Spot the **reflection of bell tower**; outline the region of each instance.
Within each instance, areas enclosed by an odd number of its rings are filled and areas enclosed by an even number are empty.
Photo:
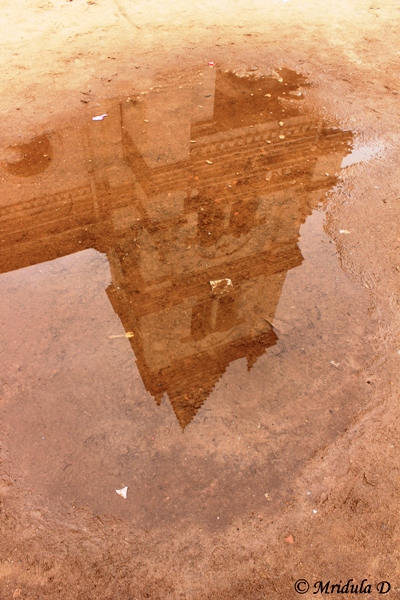
[[[125,160],[135,175],[141,216],[134,226],[140,247],[133,271],[126,272],[121,263],[117,266],[119,286],[108,289],[109,296],[126,329],[138,332],[131,341],[145,385],[158,401],[167,393],[181,426],[188,424],[231,362],[246,357],[249,368],[278,338],[269,323],[273,318],[287,271],[301,264],[302,257],[297,245],[300,226],[334,177],[316,174],[317,157],[342,149],[350,137],[337,130],[325,130],[320,122],[312,122],[298,114],[298,87],[305,83],[301,76],[287,70],[282,71],[279,78],[242,78],[208,69],[187,85],[179,88],[183,105],[176,106],[175,86],[156,91],[141,100],[121,106]],[[167,108],[156,113],[165,135],[160,145],[158,136],[152,145],[152,134],[144,128],[137,134],[139,116],[156,114],[153,103]],[[211,289],[210,282],[223,278],[233,282],[221,295]],[[169,134],[168,114],[177,129],[176,137]]]
[[[183,429],[192,419],[232,361],[245,357],[249,369],[278,339],[271,326],[287,272],[303,262],[297,243],[299,230],[312,209],[334,183],[343,156],[348,153],[351,135],[299,114],[299,87],[305,85],[303,77],[284,68],[277,77],[247,78],[206,68],[183,80],[172,79],[135,98],[111,102],[104,122],[76,131],[47,134],[24,146],[25,158],[8,162],[5,169],[5,195],[17,176],[18,188],[8,205],[1,208],[2,244],[0,248],[0,270],[11,270],[91,247],[107,254],[113,280],[106,292],[126,331],[134,333],[130,340],[143,382],[159,404],[165,392]],[[69,161],[62,160],[62,150],[56,144],[62,138],[66,153],[70,145]],[[74,188],[67,187],[73,171]],[[38,184],[44,195],[37,197]]]

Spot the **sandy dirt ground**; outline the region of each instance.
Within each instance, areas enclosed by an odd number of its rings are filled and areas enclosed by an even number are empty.
[[[309,1],[295,0],[175,2],[90,0],[2,2],[1,7],[0,259],[1,347],[0,599],[123,600],[286,599],[325,593],[317,584],[363,584],[367,597],[400,598],[399,516],[400,220],[400,3],[396,0]],[[263,169],[263,186],[277,173],[286,183],[265,200],[257,177],[253,182],[261,203],[256,210],[243,192],[249,180],[243,157],[254,167],[283,130],[281,168]],[[278,97],[277,82],[302,92],[302,99],[276,101],[266,115],[231,102],[233,88],[249,96]],[[217,167],[225,131],[243,131],[257,150]],[[312,132],[316,141],[290,156],[289,137],[299,131]],[[207,281],[231,276],[236,292],[210,295]],[[213,145],[183,151],[180,135],[185,126],[195,146],[208,136]],[[75,197],[83,206],[91,193],[95,197],[93,215],[75,212]],[[221,231],[228,205],[238,198],[229,227]],[[265,259],[255,266],[239,243]],[[51,202],[55,210],[50,230],[43,225]],[[183,200],[179,193],[182,179],[192,181]],[[356,159],[340,170],[341,162],[352,150]],[[149,285],[155,272],[162,274],[160,288]],[[12,223],[27,223],[24,239]],[[198,238],[189,229],[197,213]],[[222,252],[240,258],[223,263]],[[144,131],[132,124],[140,113]],[[126,500],[114,492],[128,486]],[[150,204],[142,213],[143,189]],[[292,165],[304,161],[295,178]],[[91,117],[107,113],[103,124]],[[198,96],[200,82],[209,93]],[[224,192],[214,183],[224,178]],[[136,311],[125,308],[131,297]],[[212,111],[203,119],[198,110]]]

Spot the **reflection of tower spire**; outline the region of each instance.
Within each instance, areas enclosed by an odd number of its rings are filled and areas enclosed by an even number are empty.
[[[167,393],[175,414],[183,430],[189,424],[214,388],[231,362],[240,358],[247,358],[248,371],[259,357],[264,354],[266,349],[276,343],[277,337],[273,330],[269,329],[266,333],[254,337],[250,336],[246,339],[240,339],[233,343],[228,343],[212,350],[188,357],[178,363],[169,365],[160,371],[156,375],[148,370],[145,365],[138,363],[145,385],[155,398],[161,394],[157,389]]]

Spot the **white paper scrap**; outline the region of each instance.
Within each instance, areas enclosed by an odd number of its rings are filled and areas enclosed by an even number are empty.
[[[116,490],[116,493],[123,497],[125,500],[127,496],[127,492],[128,488],[127,486],[119,490]]]
[[[231,279],[227,278],[222,279],[210,281],[211,291],[212,289],[213,294],[218,295],[227,293],[232,292],[234,288]]]

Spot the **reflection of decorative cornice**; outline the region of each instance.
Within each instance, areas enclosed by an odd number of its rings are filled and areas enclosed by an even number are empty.
[[[50,233],[48,228],[52,229],[51,233],[61,232],[65,230],[65,224],[72,228],[95,220],[95,209],[90,185],[35,198],[21,203],[0,207],[0,226],[2,238],[1,243],[7,240],[7,236],[24,242],[33,239],[39,239],[41,235]]]
[[[271,250],[232,261],[228,261],[220,265],[204,270],[174,278],[170,285],[162,290],[157,289],[153,292],[145,287],[131,299],[135,314],[139,317],[182,302],[185,298],[194,297],[208,297],[210,293],[210,280],[229,278],[233,280],[235,286],[239,286],[242,281],[251,279],[261,275],[267,276],[277,273],[287,271],[302,264],[302,255],[295,241],[286,245],[281,245]]]
[[[197,138],[196,143],[191,149],[191,156],[196,157],[198,154],[224,152],[238,148],[242,149],[247,146],[265,144],[269,141],[275,140],[279,144],[286,143],[296,144],[300,143],[304,140],[308,142],[312,136],[314,139],[319,133],[322,126],[322,122],[311,121],[306,117],[301,116],[285,118],[283,129],[277,121],[261,123],[253,125],[216,133]],[[279,136],[283,133],[285,134],[285,142],[279,140]],[[267,151],[273,152],[272,144],[271,147],[266,146]]]
[[[162,190],[187,189],[194,174],[199,178],[197,183],[193,182],[192,186],[202,188],[230,183],[242,170],[245,160],[253,159],[250,172],[244,173],[247,179],[255,179],[263,175],[265,180],[265,171],[275,167],[281,169],[290,166],[294,170],[301,167],[309,169],[321,154],[340,151],[351,140],[351,134],[337,129],[327,129],[322,121],[315,123],[304,117],[291,117],[286,120],[283,128],[277,123],[269,122],[213,134],[199,138],[190,150],[190,156],[188,160],[150,169],[146,164],[128,133],[124,131],[124,149],[125,159],[132,169],[148,195],[156,194]],[[280,140],[279,135],[285,135],[284,139]],[[315,150],[310,149],[314,144]]]
[[[246,186],[241,186],[240,193],[243,200],[257,193],[264,194],[279,190],[288,185],[296,185],[296,172],[309,173],[309,180],[304,182],[304,190],[327,188],[335,181],[335,177],[311,183],[312,170],[318,156],[332,152],[343,152],[343,146],[348,144],[351,137],[350,132],[324,128],[320,122],[315,124],[305,117],[291,117],[286,119],[284,128],[280,128],[274,121],[217,133],[198,139],[191,151],[190,160],[153,169],[149,169],[127,133],[123,131],[123,144],[125,151],[125,159],[131,167],[149,195],[164,190],[185,189],[198,187],[210,190],[225,186],[224,196],[237,195],[239,187],[229,190],[227,186],[246,160],[251,160],[251,172],[244,173],[237,178],[245,177]],[[34,198],[28,201],[0,208],[1,246],[6,249],[7,244],[24,243],[47,236],[60,234],[66,230],[93,224],[98,220],[92,188],[88,185],[82,187]],[[107,212],[106,204],[115,205],[125,196],[128,203],[132,197],[132,185],[120,188],[98,189],[97,193]],[[279,134],[285,131],[285,140],[279,140]],[[208,165],[204,160],[206,156],[211,159],[212,165]],[[269,175],[269,181],[265,181],[266,171]],[[309,149],[313,142],[316,150]],[[192,181],[193,173],[199,178]],[[268,138],[274,143],[267,144]]]

